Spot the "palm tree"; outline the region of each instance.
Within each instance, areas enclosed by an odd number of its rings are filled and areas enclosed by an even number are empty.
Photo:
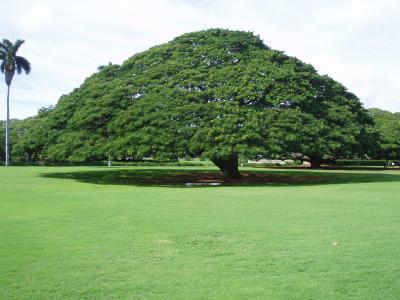
[[[10,165],[10,157],[9,146],[10,142],[9,137],[9,104],[10,86],[15,73],[20,74],[24,71],[29,75],[31,68],[29,61],[25,58],[21,56],[16,55],[20,47],[24,42],[24,40],[17,40],[14,44],[7,39],[3,39],[0,43],[0,71],[5,74],[5,81],[8,87],[7,92],[7,107],[6,130],[5,153],[6,158],[5,165],[8,166]]]

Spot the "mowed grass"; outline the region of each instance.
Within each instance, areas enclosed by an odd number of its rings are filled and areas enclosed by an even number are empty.
[[[179,173],[216,171],[212,168],[190,167],[173,168],[39,167],[1,167],[0,172],[0,299],[282,299],[400,299],[400,171],[358,171],[256,170],[262,172],[293,177],[314,176],[315,180],[296,183],[280,183],[207,187],[185,187],[181,184],[163,184],[161,179]],[[153,184],[142,177],[156,179]]]

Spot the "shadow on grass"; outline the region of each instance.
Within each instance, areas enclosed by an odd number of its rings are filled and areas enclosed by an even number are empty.
[[[400,182],[400,174],[375,173],[338,171],[326,171],[292,170],[288,171],[280,170],[256,170],[252,171],[246,170],[241,172],[243,178],[236,180],[224,180],[221,176],[218,171],[209,170],[183,169],[159,169],[155,168],[137,169],[104,169],[85,171],[60,172],[44,173],[39,176],[49,178],[74,180],[80,182],[105,185],[124,185],[147,186],[184,187],[203,187],[211,185],[236,186],[256,186],[309,185],[330,184],[353,183],[392,182]]]

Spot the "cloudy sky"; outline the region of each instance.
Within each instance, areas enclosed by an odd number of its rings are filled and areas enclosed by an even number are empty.
[[[31,61],[32,73],[28,76],[16,76],[13,82],[11,94],[11,118],[22,118],[36,114],[40,107],[54,105],[62,94],[68,93],[77,87],[101,65],[111,62],[119,64],[135,53],[145,50],[154,45],[167,42],[173,38],[186,32],[218,27],[239,30],[251,31],[260,36],[268,46],[285,52],[315,66],[321,74],[327,74],[341,82],[351,91],[357,94],[366,107],[377,107],[392,111],[400,111],[400,84],[399,79],[400,61],[398,57],[400,50],[400,0],[394,0],[224,0],[114,0],[110,1],[94,0],[17,0],[11,1],[1,0],[0,37],[14,40],[18,38],[26,40],[19,53]],[[0,120],[5,118],[6,85],[0,84]]]

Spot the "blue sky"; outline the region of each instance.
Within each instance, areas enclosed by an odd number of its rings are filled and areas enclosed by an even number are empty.
[[[101,65],[111,62],[119,64],[135,53],[145,50],[154,45],[167,42],[176,36],[187,32],[217,27],[250,31],[260,36],[268,46],[285,52],[315,66],[321,74],[327,74],[342,83],[359,97],[366,107],[376,107],[392,111],[400,111],[399,55],[400,51],[400,1],[396,0],[347,0],[322,1],[310,0],[268,0],[264,1],[258,0],[155,0],[139,1],[117,0],[110,1],[80,0],[61,1],[55,0],[15,0],[2,2],[2,16],[0,20],[0,38],[16,39],[21,38],[26,40],[19,53],[32,62],[32,72],[30,76],[20,75],[14,79],[11,94],[11,118],[22,118],[36,114],[40,107],[54,105],[61,95],[68,93],[77,87]],[[0,120],[5,118],[5,107],[6,85],[0,84]]]

